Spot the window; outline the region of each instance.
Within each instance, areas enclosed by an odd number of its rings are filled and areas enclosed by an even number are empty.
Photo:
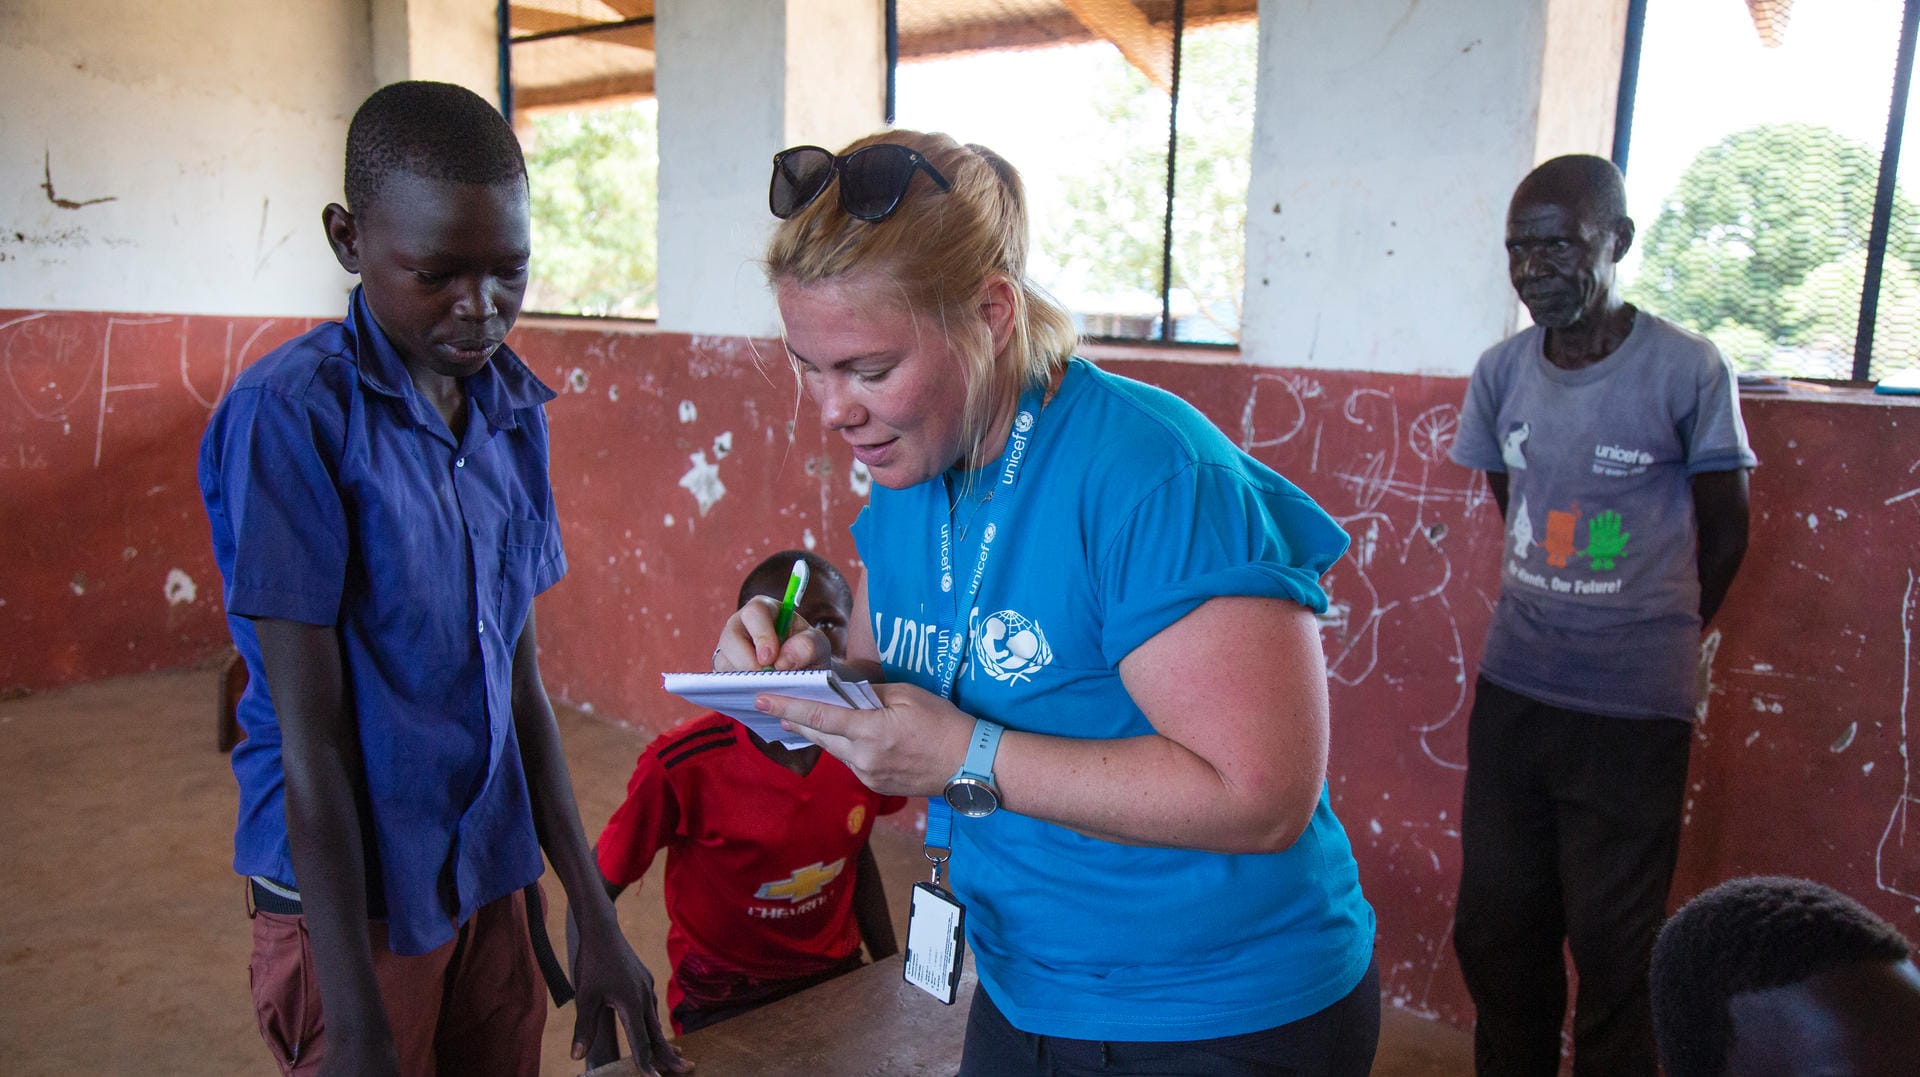
[[[1640,229],[1622,273],[1627,299],[1711,337],[1740,370],[1806,377],[1862,380],[1920,366],[1920,171],[1920,159],[1907,97],[1919,0],[1860,0],[1792,5],[1786,0],[1707,4],[1683,0],[1646,0],[1636,82],[1622,81],[1633,114],[1615,158],[1625,158],[1630,212]]]
[[[1030,273],[1072,310],[1083,333],[1099,338],[1230,344],[1238,342],[1244,279],[1245,207],[1250,174],[1257,37],[1254,0],[1149,0],[1021,4],[1024,18],[994,12],[992,22],[970,23],[958,6],[930,0],[898,0],[897,124],[989,146],[1015,164],[1026,182],[1033,233]],[[1168,163],[1169,141],[1175,146],[1171,194]]]
[[[653,95],[653,0],[517,0],[509,5],[501,43],[509,76],[506,109],[521,137],[528,161],[534,261],[525,307],[529,312],[655,318],[658,196],[657,101]]]

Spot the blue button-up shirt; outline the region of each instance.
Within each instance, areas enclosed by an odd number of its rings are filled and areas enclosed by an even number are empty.
[[[202,443],[199,475],[233,639],[252,677],[237,714],[248,738],[232,752],[240,794],[234,870],[296,886],[286,831],[281,741],[252,618],[279,618],[338,629],[347,698],[357,725],[368,788],[369,909],[388,918],[390,946],[397,954],[421,954],[444,943],[475,909],[538,878],[543,869],[511,708],[512,657],[534,596],[564,575],[565,563],[548,475],[548,435],[543,405],[555,395],[504,345],[467,385],[469,420],[459,441],[420,392],[356,290],[345,322],[327,323],[283,345],[243,373],[217,409]]]

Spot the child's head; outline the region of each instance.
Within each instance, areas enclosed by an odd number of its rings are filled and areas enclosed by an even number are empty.
[[[852,593],[846,580],[832,563],[814,554],[799,550],[785,550],[770,556],[754,567],[743,580],[736,603],[736,609],[758,596],[766,596],[778,601],[783,598],[795,559],[805,560],[812,574],[805,593],[795,611],[809,624],[819,629],[828,637],[834,657],[845,658],[847,628],[852,612]]]
[[[361,277],[364,298],[381,329],[411,368],[459,378],[481,370],[515,321],[527,284],[530,246],[527,171],[515,133],[501,114],[477,94],[450,84],[417,81],[391,84],[373,93],[355,113],[347,137],[345,179],[346,206],[329,205],[322,214],[329,240],[343,268]]]
[[[1753,877],[1730,881],[1704,892],[1682,907],[1661,931],[1652,956],[1650,980],[1658,1049],[1669,1077],[1735,1077],[1762,1074],[1906,1075],[1920,1056],[1920,973],[1911,962],[1909,945],[1897,930],[1852,899],[1812,881],[1785,877]]]

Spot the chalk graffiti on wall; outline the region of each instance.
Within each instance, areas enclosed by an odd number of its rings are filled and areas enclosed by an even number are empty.
[[[1875,851],[1875,881],[1878,888],[1920,904],[1920,872],[1915,866],[1920,857],[1909,845],[1909,818],[1920,799],[1913,786],[1909,710],[1912,698],[1913,662],[1913,632],[1916,603],[1914,570],[1909,568],[1900,609],[1902,650],[1901,687],[1897,720],[1901,787]],[[1910,840],[1920,840],[1919,834]]]
[[[296,319],[229,318],[57,311],[0,311],[0,507],[31,506],[32,526],[0,529],[0,561],[20,569],[6,576],[0,625],[0,682],[31,688],[191,663],[226,642],[218,589],[204,584],[214,572],[195,483],[196,448],[207,418],[246,364],[312,323]]]
[[[21,418],[32,420],[39,426],[17,425],[11,432],[17,440],[12,462],[37,461],[37,469],[46,469],[53,455],[66,455],[69,450],[62,442],[75,433],[75,424],[92,425],[91,468],[100,468],[106,458],[119,393],[153,393],[167,388],[164,381],[152,378],[167,365],[156,361],[158,354],[176,354],[175,373],[186,396],[210,413],[242,368],[281,339],[268,335],[282,319],[199,319],[219,324],[224,342],[215,349],[195,334],[194,318],[184,316],[72,315],[56,312],[33,312],[0,323],[0,370]],[[56,429],[58,442],[43,441]]]
[[[1481,506],[1486,496],[1477,476],[1446,458],[1458,425],[1458,407],[1452,403],[1430,405],[1402,424],[1394,392],[1372,388],[1352,389],[1336,399],[1323,382],[1304,374],[1256,374],[1239,416],[1240,445],[1261,458],[1284,457],[1296,476],[1351,535],[1350,550],[1327,580],[1331,607],[1322,620],[1330,679],[1351,688],[1378,676],[1394,678],[1402,671],[1382,668],[1383,631],[1439,633],[1454,678],[1444,707],[1413,724],[1421,751],[1432,762],[1451,771],[1465,768],[1459,751],[1441,747],[1433,736],[1462,714],[1466,697],[1465,642],[1454,607],[1454,565],[1444,541],[1452,526]],[[1299,456],[1295,440],[1305,439],[1305,476],[1291,462]],[[1332,499],[1324,494],[1324,479],[1332,479],[1344,496]],[[1383,587],[1378,577],[1390,564],[1393,583]],[[1414,608],[1430,605],[1438,612],[1431,618]]]

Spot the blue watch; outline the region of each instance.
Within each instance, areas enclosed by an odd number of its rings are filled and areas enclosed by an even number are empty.
[[[944,799],[953,810],[968,818],[980,818],[991,814],[999,808],[1000,796],[993,782],[993,765],[1004,726],[980,717],[975,723],[967,754],[961,767],[945,786]]]

